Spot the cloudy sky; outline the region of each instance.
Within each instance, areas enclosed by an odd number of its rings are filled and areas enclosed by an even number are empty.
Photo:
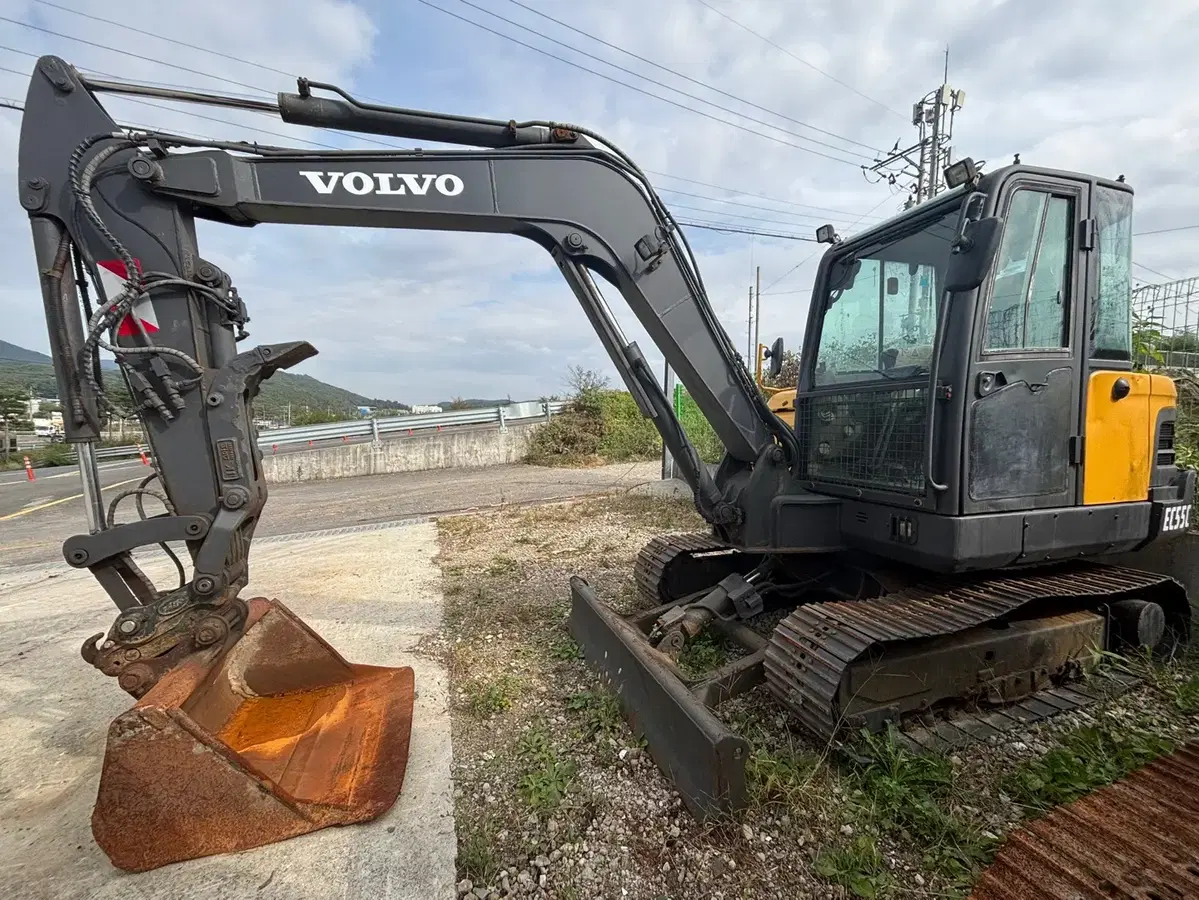
[[[1177,0],[1148,0],[1132,4],[986,0],[786,2],[779,0],[680,0],[576,2],[565,0],[287,0],[224,0],[174,4],[148,0],[0,0],[0,100],[21,102],[36,55],[53,52],[88,73],[264,98],[295,89],[295,75],[333,82],[376,102],[505,119],[543,118],[584,124],[608,136],[641,164],[679,220],[768,233],[756,236],[688,227],[713,304],[738,348],[746,347],[746,291],[761,266],[762,341],[781,335],[794,347],[802,336],[817,245],[805,240],[826,220],[846,235],[902,208],[903,193],[865,178],[860,166],[897,143],[914,141],[911,106],[940,82],[948,45],[951,84],[967,93],[955,123],[954,152],[1003,165],[1018,151],[1024,162],[1126,176],[1137,192],[1136,232],[1135,247],[1138,278],[1160,282],[1198,273],[1199,191],[1190,168],[1199,145],[1199,98],[1185,88],[1199,79],[1199,8]],[[251,310],[251,343],[309,339],[321,354],[296,369],[371,396],[421,403],[456,395],[525,399],[563,391],[565,370],[573,363],[615,374],[590,327],[545,251],[517,237],[277,226],[241,230],[200,223],[201,253],[229,270]],[[0,109],[0,182],[7,185],[0,211],[0,338],[37,350],[48,350],[28,227],[14,190],[20,113]],[[379,144],[289,126],[268,117],[110,97],[103,101],[117,120],[214,138],[373,148]],[[660,358],[611,287],[605,293],[627,333],[660,368]]]

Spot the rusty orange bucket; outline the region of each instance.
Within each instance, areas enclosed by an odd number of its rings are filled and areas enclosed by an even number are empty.
[[[403,784],[408,754],[414,698],[413,669],[350,664],[278,600],[251,599],[245,635],[211,663],[185,663],[167,673],[131,708],[111,722],[92,824],[94,837],[116,867],[129,871],[145,871],[183,860],[253,848],[331,826],[364,822],[378,817],[395,803]]]

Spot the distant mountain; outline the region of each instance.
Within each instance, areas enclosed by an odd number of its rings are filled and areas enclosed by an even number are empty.
[[[260,416],[283,419],[289,408],[293,416],[306,410],[342,414],[348,418],[356,416],[358,406],[369,406],[381,409],[407,410],[409,405],[393,400],[370,398],[318,380],[311,376],[280,371],[276,373],[263,384],[255,403],[256,410]],[[0,340],[0,391],[13,390],[25,393],[32,389],[37,396],[54,397],[57,393],[57,386],[52,364],[48,356]],[[123,392],[123,385],[114,371],[105,377],[106,384],[115,385]]]
[[[481,408],[493,408],[499,406],[506,406],[512,402],[509,397],[498,399],[489,399],[467,398],[462,400],[466,408],[474,409]],[[454,400],[444,400],[432,405],[438,405],[444,410],[449,411]]]
[[[6,361],[28,363],[40,363],[52,366],[52,360],[48,355],[27,349],[0,339],[0,362]],[[114,359],[101,359],[101,369],[115,370],[117,365]]]
[[[0,360],[28,363],[36,363],[51,364],[52,360],[49,356],[0,340]]]

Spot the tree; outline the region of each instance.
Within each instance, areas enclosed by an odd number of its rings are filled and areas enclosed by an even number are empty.
[[[572,396],[577,397],[592,394],[606,389],[609,384],[609,378],[593,370],[585,369],[580,365],[573,365],[569,367],[566,382],[571,389]]]
[[[10,430],[26,430],[32,428],[32,424],[28,416],[27,398],[20,392],[13,390],[0,390],[0,423],[7,424]]]
[[[468,401],[461,397],[454,397],[449,404],[449,410],[465,410],[470,408],[470,405]]]
[[[306,409],[294,413],[292,420],[293,425],[300,426],[320,424],[341,421],[345,420],[348,416],[327,410],[314,410]]]

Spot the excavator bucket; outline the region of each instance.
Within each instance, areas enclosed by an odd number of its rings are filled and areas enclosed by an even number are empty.
[[[249,601],[248,627],[243,637],[210,663],[186,662],[167,673],[132,707],[111,723],[92,824],[95,839],[117,868],[142,872],[182,860],[253,848],[331,826],[358,823],[376,818],[394,804],[403,784],[409,746],[414,694],[413,669],[351,664],[278,601],[256,598]]]

